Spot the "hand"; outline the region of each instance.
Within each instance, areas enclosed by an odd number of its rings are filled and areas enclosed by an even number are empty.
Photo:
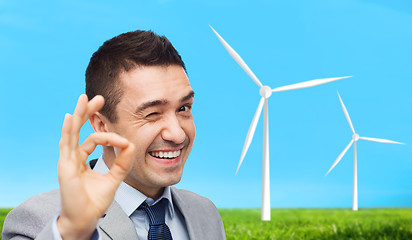
[[[132,155],[134,151],[134,145],[124,138],[114,133],[93,133],[80,145],[78,145],[80,130],[82,126],[87,120],[91,116],[103,106],[104,100],[102,96],[96,96],[89,102],[86,95],[81,95],[79,99],[73,115],[66,114],[62,129],[62,134],[59,146],[60,155],[58,165],[58,178],[60,186],[62,208],[57,224],[59,231],[64,239],[89,239],[96,228],[99,219],[106,211],[112,202],[117,189],[132,167]],[[109,173],[105,175],[100,174],[88,168],[86,161],[89,155],[93,152],[97,145],[112,146],[121,149]]]

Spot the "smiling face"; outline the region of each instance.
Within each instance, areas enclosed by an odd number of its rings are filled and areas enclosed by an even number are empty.
[[[149,197],[157,198],[162,192],[164,187],[178,183],[182,176],[184,165],[190,153],[195,137],[195,127],[191,111],[194,93],[183,68],[176,65],[169,66],[149,66],[139,67],[119,75],[123,94],[119,103],[116,107],[116,111],[118,119],[115,123],[105,121],[107,131],[114,132],[126,138],[137,147],[133,158],[134,166],[124,181]],[[104,147],[104,158],[110,169],[115,156],[113,147]]]

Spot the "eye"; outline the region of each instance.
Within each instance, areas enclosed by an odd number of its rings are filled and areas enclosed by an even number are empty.
[[[191,110],[191,106],[187,105],[185,105],[179,108],[180,113],[181,112],[186,112]]]
[[[158,112],[153,112],[147,115],[146,114],[146,118],[155,116],[159,114]]]

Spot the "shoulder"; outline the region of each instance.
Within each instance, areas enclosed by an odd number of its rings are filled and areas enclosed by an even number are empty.
[[[171,190],[174,201],[178,201],[179,203],[184,204],[185,207],[191,208],[195,208],[199,209],[200,208],[204,208],[210,210],[211,208],[216,210],[217,212],[217,209],[211,200],[205,197],[199,195],[193,192],[187,190],[179,189],[175,187],[171,186]]]
[[[199,195],[190,191],[180,189],[173,187],[171,187],[173,201],[177,206],[186,220],[186,225],[191,238],[198,239],[225,239],[225,235],[223,223],[220,215],[216,207],[211,200],[205,197]]]
[[[190,191],[182,189],[179,189],[173,186],[172,185],[171,190],[172,194],[181,198],[184,198],[188,200],[198,202],[210,204],[210,203],[214,204],[207,198]]]
[[[12,210],[9,214],[10,216],[17,215],[23,215],[29,218],[33,216],[39,216],[43,218],[47,218],[49,216],[54,216],[60,209],[60,193],[58,189],[39,194],[32,197],[28,199]]]
[[[7,216],[4,223],[3,230],[3,238],[8,239],[15,236],[25,236],[33,238],[39,234],[41,230],[45,227],[48,222],[55,218],[60,210],[60,195],[59,190],[53,190],[32,197],[25,201],[21,204],[12,210]]]

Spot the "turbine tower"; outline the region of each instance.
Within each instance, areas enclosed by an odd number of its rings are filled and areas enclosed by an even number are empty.
[[[338,95],[343,111],[351,129],[353,134],[352,139],[342,152],[340,154],[331,167],[325,176],[327,176],[332,169],[337,165],[344,155],[348,150],[353,143],[354,145],[354,153],[353,176],[353,195],[352,210],[357,212],[358,208],[358,201],[357,178],[357,141],[360,139],[377,142],[383,143],[400,144],[405,144],[398,142],[384,139],[367,137],[360,137],[355,131],[350,118],[347,110],[338,92]]]
[[[236,173],[237,174],[251,142],[263,107],[264,107],[263,134],[263,152],[262,156],[263,160],[262,167],[262,198],[261,219],[264,221],[270,221],[271,217],[270,208],[270,188],[269,165],[269,133],[268,110],[268,99],[272,94],[274,92],[278,92],[298,89],[303,88],[311,87],[346,78],[351,77],[349,76],[332,78],[318,79],[308,81],[289,85],[275,88],[273,89],[268,86],[264,86],[241,58],[221,36],[209,25],[215,34],[228,52],[240,66],[258,86],[260,89],[259,91],[261,98],[247,134]]]

